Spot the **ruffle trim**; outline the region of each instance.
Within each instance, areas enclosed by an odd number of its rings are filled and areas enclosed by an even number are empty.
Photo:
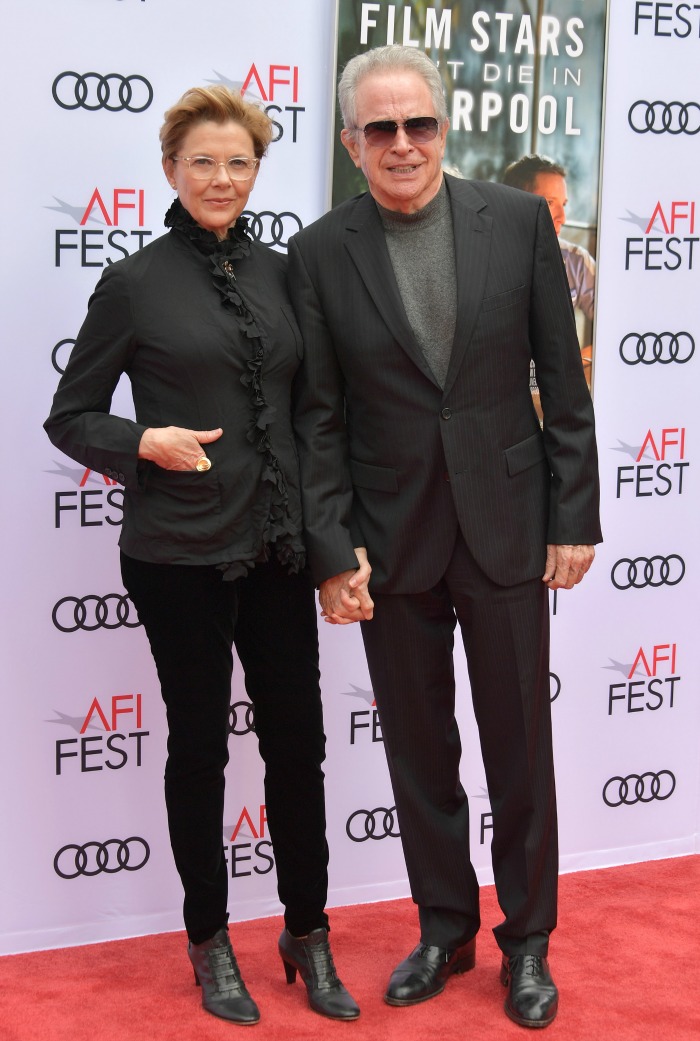
[[[276,408],[266,401],[262,387],[262,379],[265,351],[261,332],[237,285],[233,261],[249,255],[251,242],[247,230],[247,219],[240,216],[223,241],[197,224],[179,201],[175,200],[166,215],[165,224],[185,234],[201,252],[210,257],[213,284],[223,298],[222,302],[236,317],[240,329],[250,345],[250,356],[241,382],[247,388],[252,414],[246,438],[265,459],[261,480],[271,486],[271,498],[269,510],[262,532],[263,550],[261,558],[218,565],[224,573],[224,579],[233,580],[244,575],[258,562],[268,560],[273,545],[276,558],[291,573],[302,571],[306,561],[305,549],[298,530],[291,517],[286,479],[273,449],[269,430],[275,420]]]

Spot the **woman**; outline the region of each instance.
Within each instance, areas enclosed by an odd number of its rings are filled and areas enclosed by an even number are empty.
[[[165,175],[178,196],[165,217],[170,232],[103,272],[44,427],[55,445],[85,466],[118,480],[125,487],[124,518],[120,542],[123,581],[149,638],[167,711],[168,739],[165,790],[171,845],[182,882],[189,954],[207,1011],[235,1023],[257,1023],[260,1014],[242,979],[227,933],[227,869],[222,845],[233,642],[243,666],[265,770],[266,807],[286,925],[278,945],[289,983],[301,972],[312,1009],[334,1019],[355,1019],[359,1009],[336,975],[328,943],[327,874],[323,772],[324,747],[314,591],[304,563],[297,461],[291,426],[291,386],[303,347],[285,288],[286,258],[251,241],[241,217],[271,138],[271,121],[262,111],[222,86],[190,89],[167,113],[160,134]],[[136,421],[109,415],[112,394],[123,371],[131,380]]]

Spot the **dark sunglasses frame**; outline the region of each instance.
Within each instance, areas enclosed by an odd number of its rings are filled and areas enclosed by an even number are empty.
[[[358,129],[362,130],[368,143],[374,145],[387,145],[393,141],[399,128],[403,127],[409,139],[416,143],[426,143],[432,140],[437,136],[440,124],[436,117],[412,117],[401,123],[391,120],[382,120],[370,122]]]

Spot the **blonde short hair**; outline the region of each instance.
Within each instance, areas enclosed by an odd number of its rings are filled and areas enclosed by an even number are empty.
[[[241,94],[233,91],[222,84],[209,87],[195,87],[186,91],[176,104],[166,111],[159,135],[164,159],[171,158],[177,153],[182,141],[191,128],[200,123],[209,121],[220,124],[232,121],[238,124],[250,134],[253,142],[255,157],[259,159],[265,155],[272,138],[272,121],[258,105],[245,101]]]

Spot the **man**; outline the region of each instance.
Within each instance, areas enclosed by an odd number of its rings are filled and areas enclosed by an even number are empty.
[[[566,171],[563,166],[544,156],[531,153],[508,165],[503,177],[503,183],[540,196],[547,201],[559,242],[567,274],[573,306],[581,310],[589,320],[593,321],[595,290],[595,260],[585,248],[561,238],[560,232],[566,221],[566,207],[569,202],[566,181]]]
[[[343,203],[290,242],[290,285],[305,344],[296,408],[308,549],[327,622],[360,621],[391,774],[412,895],[419,908],[420,943],[392,974],[384,999],[391,1005],[411,1005],[439,994],[450,975],[473,967],[479,919],[478,883],[469,858],[467,797],[459,781],[460,740],[454,714],[453,632],[458,621],[467,657],[494,824],[492,853],[496,887],[506,920],[497,927],[508,1016],[525,1026],[546,1026],[555,1018],[558,996],[547,965],[548,937],[556,922],[557,840],[549,697],[547,589],[572,588],[589,569],[600,534],[593,416],[578,352],[572,310],[554,229],[544,200],[494,184],[477,184],[444,176],[441,167],[448,124],[439,74],[428,57],[417,49],[391,46],[351,59],[339,85],[344,145],[367,179],[369,192]],[[547,416],[543,432],[533,409],[528,381],[531,355],[537,362]],[[372,566],[372,599],[366,583]]]
[[[590,253],[583,247],[560,237],[561,230],[566,221],[566,208],[568,201],[565,168],[547,157],[531,153],[508,165],[503,176],[504,184],[538,195],[547,202],[558,238],[574,308],[580,310],[591,324],[594,316],[596,263]],[[581,348],[581,358],[587,383],[590,388],[592,373],[592,346],[587,333]],[[538,417],[542,421],[541,401],[533,362],[531,369],[530,387]],[[588,332],[592,329],[589,323]]]

